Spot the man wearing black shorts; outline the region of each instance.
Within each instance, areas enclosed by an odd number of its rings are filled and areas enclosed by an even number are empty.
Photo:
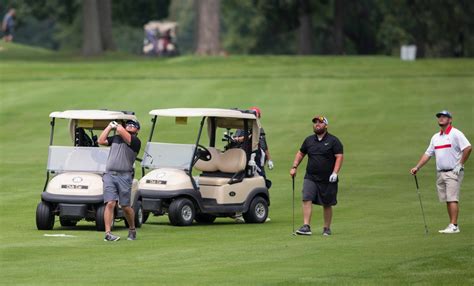
[[[323,205],[323,212],[324,222],[323,235],[331,235],[330,227],[332,218],[332,206],[337,204],[338,176],[343,160],[343,146],[339,139],[327,132],[328,120],[323,116],[317,116],[312,119],[314,134],[305,139],[300,149],[297,153],[294,160],[293,166],[290,171],[290,176],[295,177],[296,175],[298,166],[304,157],[308,154],[308,162],[302,191],[303,195],[303,210],[304,224],[296,233],[302,235],[312,235],[310,226],[312,211],[312,204]]]

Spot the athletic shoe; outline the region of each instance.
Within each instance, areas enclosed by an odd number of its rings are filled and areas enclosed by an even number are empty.
[[[271,220],[268,216],[265,221],[266,222],[272,221]]]
[[[310,227],[311,226],[306,224],[301,227],[301,228],[296,231],[297,234],[302,235],[311,235],[312,233]]]
[[[116,241],[120,240],[120,237],[113,234],[109,232],[107,233],[106,234],[104,240],[105,241]]]
[[[439,230],[439,233],[450,234],[457,233],[461,232],[460,231],[459,227],[454,225],[455,224],[450,224],[443,230]]]
[[[330,228],[328,228],[324,227],[323,230],[322,234],[323,236],[327,236],[331,235],[331,231]]]
[[[238,212],[240,213],[237,213],[233,216],[232,217],[235,221],[237,223],[245,223],[245,221],[243,217],[242,213]]]
[[[136,240],[136,229],[132,229],[134,230],[129,230],[128,235],[127,241],[128,240]]]

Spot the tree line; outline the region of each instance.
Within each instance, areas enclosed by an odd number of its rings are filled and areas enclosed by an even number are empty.
[[[474,1],[464,0],[250,0],[136,0],[132,1],[122,0],[0,0],[0,10],[3,15],[10,6],[17,8],[17,23],[18,41],[58,49],[80,49],[84,55],[88,56],[118,49],[139,53],[143,35],[143,25],[151,20],[173,19],[179,23],[178,43],[182,51],[201,55],[238,54],[286,54],[290,55],[335,54],[397,54],[401,45],[414,43],[418,48],[418,57],[472,57],[474,53]]]

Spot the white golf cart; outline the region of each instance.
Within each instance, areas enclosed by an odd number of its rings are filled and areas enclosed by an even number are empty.
[[[45,186],[41,195],[41,201],[36,208],[36,225],[39,230],[49,230],[53,228],[55,221],[55,215],[59,216],[60,226],[76,226],[77,222],[83,219],[95,222],[97,231],[105,230],[104,220],[103,185],[102,176],[105,172],[106,164],[110,147],[99,147],[94,131],[100,134],[111,121],[115,121],[119,123],[124,123],[128,120],[136,120],[136,116],[131,112],[99,110],[69,110],[61,112],[52,112],[49,116],[51,120],[51,129]],[[69,132],[72,139],[73,146],[65,146],[53,145],[54,130],[57,118],[69,120]],[[143,215],[140,203],[136,199],[138,181],[134,178],[132,188],[132,205],[136,213],[135,220],[136,227],[141,227]],[[124,219],[123,212],[119,206],[115,213],[115,220]],[[63,143],[71,141],[63,139]]]
[[[145,55],[165,57],[179,56],[179,51],[177,43],[177,29],[178,25],[176,22],[164,21],[151,21],[144,25],[144,31],[145,35],[143,47],[143,52]]]
[[[171,224],[177,226],[188,226],[195,220],[199,223],[211,223],[218,217],[231,217],[238,213],[242,213],[246,223],[262,223],[266,221],[270,199],[264,178],[256,173],[253,160],[255,151],[257,151],[260,126],[258,119],[251,111],[244,111],[232,109],[177,108],[175,109],[159,109],[150,111],[153,123],[142,164],[143,177],[139,182],[139,196],[142,202],[143,211],[146,215],[152,213],[156,216],[163,215],[167,213]],[[193,144],[181,144],[158,142],[152,142],[153,134],[159,117],[170,117],[175,118],[176,123],[186,124],[189,118],[199,118],[200,122],[198,134]],[[227,131],[234,128],[244,130],[246,142],[252,142],[241,148],[224,148],[220,150],[216,148],[216,134],[219,127]],[[207,148],[200,144],[202,132],[206,121],[209,144]],[[151,170],[146,175],[144,170]]]

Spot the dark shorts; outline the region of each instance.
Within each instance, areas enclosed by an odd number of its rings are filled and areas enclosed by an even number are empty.
[[[13,33],[14,29],[10,27],[9,28],[8,26],[4,32],[4,36],[8,36],[13,35]]]
[[[337,204],[337,199],[338,183],[329,183],[315,182],[308,179],[304,179],[302,194],[303,201],[312,201],[314,204],[326,206],[332,206]]]
[[[131,172],[127,173],[105,173],[103,177],[104,199],[104,203],[111,201],[119,201],[120,206],[130,206],[131,196],[131,190],[133,177]]]

